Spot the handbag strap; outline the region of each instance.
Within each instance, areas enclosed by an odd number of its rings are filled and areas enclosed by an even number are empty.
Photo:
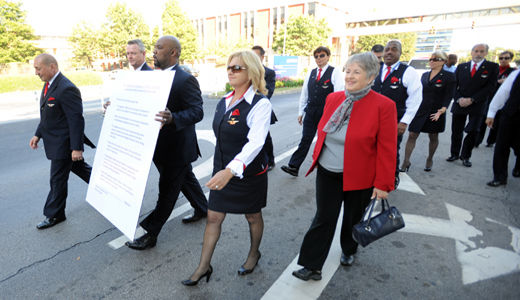
[[[363,222],[364,220],[368,221],[369,224],[370,222],[373,211],[374,208],[377,202],[377,199],[375,198],[373,199],[372,199],[369,205],[366,209],[363,215],[362,220]],[[383,212],[390,209],[390,207],[387,199],[382,199],[382,205],[381,212]]]

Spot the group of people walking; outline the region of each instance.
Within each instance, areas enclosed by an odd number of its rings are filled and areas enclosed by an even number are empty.
[[[319,47],[313,52],[317,66],[306,77],[299,102],[298,124],[303,125],[302,138],[297,150],[281,170],[296,177],[316,134],[317,140],[308,174],[316,170],[316,214],[302,242],[298,264],[303,267],[292,274],[302,280],[321,280],[321,271],[330,249],[342,204],[344,208],[341,229],[341,265],[352,266],[358,246],[352,237],[352,227],[358,222],[371,199],[384,199],[399,185],[399,171],[409,171],[410,157],[420,132],[428,132],[430,140],[429,151],[424,170],[431,171],[439,133],[445,130],[445,113],[453,97],[452,151],[449,162],[461,158],[465,166],[471,166],[470,157],[482,119],[484,107],[494,92],[499,70],[498,65],[484,60],[487,50],[487,45],[477,45],[472,49],[473,62],[457,66],[455,74],[443,69],[449,57],[443,52],[434,52],[430,59],[431,71],[419,76],[412,68],[399,61],[402,51],[400,42],[392,39],[383,49],[382,62],[375,53],[367,52],[350,56],[344,67],[345,74],[328,64],[331,53],[327,47]],[[156,42],[153,53],[155,69],[176,71],[165,110],[157,113],[156,120],[162,124],[155,150],[153,161],[159,172],[159,195],[155,209],[140,223],[147,233],[126,245],[132,249],[143,250],[154,247],[160,232],[170,215],[181,191],[194,209],[194,213],[182,220],[185,224],[207,218],[199,264],[194,271],[182,284],[193,287],[202,279],[209,281],[213,271],[211,261],[227,213],[244,214],[250,230],[250,247],[244,262],[236,271],[240,276],[252,273],[261,258],[260,246],[264,229],[262,210],[267,203],[268,173],[275,164],[269,129],[276,119],[269,99],[274,89],[274,71],[262,65],[264,50],[257,45],[250,51],[239,51],[230,55],[227,62],[227,76],[233,91],[224,96],[216,106],[212,126],[216,139],[212,178],[205,185],[211,190],[207,201],[190,165],[200,156],[194,124],[203,119],[202,98],[197,80],[178,66],[182,46],[174,36],[163,36]],[[41,122],[29,145],[36,149],[39,139],[43,138],[47,155],[51,162],[51,188],[44,211],[45,219],[37,227],[44,230],[65,220],[65,204],[68,176],[71,170],[88,183],[91,168],[82,160],[83,142],[93,145],[83,134],[84,125],[79,90],[59,72],[56,60],[48,54],[42,54],[35,59],[35,71],[45,83],[41,99]],[[491,101],[486,125],[496,124],[495,113],[503,107],[496,142],[496,151],[508,151],[514,134],[502,128],[518,127],[518,100],[519,84],[514,71],[502,85],[512,92],[498,91],[502,102]],[[128,41],[127,54],[130,65],[137,71],[152,71],[145,61],[145,48],[140,40]],[[403,162],[399,168],[399,145],[407,127],[409,134]],[[505,184],[501,171],[504,161],[497,163],[498,183]],[[55,141],[53,132],[61,131],[59,143]],[[462,130],[467,132],[461,152]]]

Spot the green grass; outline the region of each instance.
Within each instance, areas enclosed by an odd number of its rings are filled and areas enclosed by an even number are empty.
[[[19,91],[26,91],[39,90],[43,87],[43,82],[35,75],[0,75],[0,93],[3,93]],[[75,72],[70,72],[64,73],[74,84],[78,86],[99,85],[103,83],[102,77],[98,73],[90,71],[79,71]]]

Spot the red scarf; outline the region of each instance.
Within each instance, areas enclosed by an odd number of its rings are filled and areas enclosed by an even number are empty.
[[[509,63],[508,65],[504,67],[500,66],[499,67],[499,76],[501,76],[506,70],[510,68]]]

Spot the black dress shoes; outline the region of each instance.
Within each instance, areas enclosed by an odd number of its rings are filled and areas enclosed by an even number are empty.
[[[342,255],[340,261],[341,265],[346,266],[352,266],[355,260],[354,255],[348,255],[348,256],[342,253]]]
[[[250,269],[246,269],[243,264],[242,266],[241,266],[238,271],[238,275],[245,275],[249,274],[253,272],[261,257],[261,253],[259,251],[259,255],[257,260],[254,266]]]
[[[493,187],[497,187],[501,185],[506,185],[506,182],[505,181],[493,180],[489,182],[488,181],[487,185]]]
[[[449,157],[446,159],[446,161],[451,162],[452,162],[459,159],[459,157],[455,155],[453,155]]]
[[[292,275],[302,280],[307,281],[310,279],[317,280],[321,280],[322,278],[321,271],[313,270],[311,270],[304,268],[301,269],[296,271],[293,271]]]
[[[267,170],[268,172],[274,169],[275,165],[275,164],[273,161],[272,163],[268,163],[268,166]]]
[[[467,167],[471,167],[472,165],[472,163],[468,160],[470,159],[461,158],[463,166]]]
[[[146,234],[131,242],[127,242],[124,244],[130,248],[137,250],[144,250],[146,249],[155,247],[157,241],[157,237],[152,235],[148,233],[146,233]]]
[[[182,223],[186,224],[196,222],[206,217],[207,217],[207,213],[194,213],[193,215],[189,215],[185,217],[182,219]]]
[[[285,165],[281,167],[282,170],[287,173],[293,176],[297,177],[299,169],[288,165]]]
[[[193,286],[197,285],[200,280],[205,277],[206,277],[206,282],[209,282],[213,269],[211,265],[210,265],[208,270],[201,276],[196,280],[194,280],[188,279],[181,282],[183,285],[188,286]]]
[[[37,229],[44,229],[52,227],[66,220],[66,217],[62,217],[64,218],[47,218],[38,224],[36,225]]]

